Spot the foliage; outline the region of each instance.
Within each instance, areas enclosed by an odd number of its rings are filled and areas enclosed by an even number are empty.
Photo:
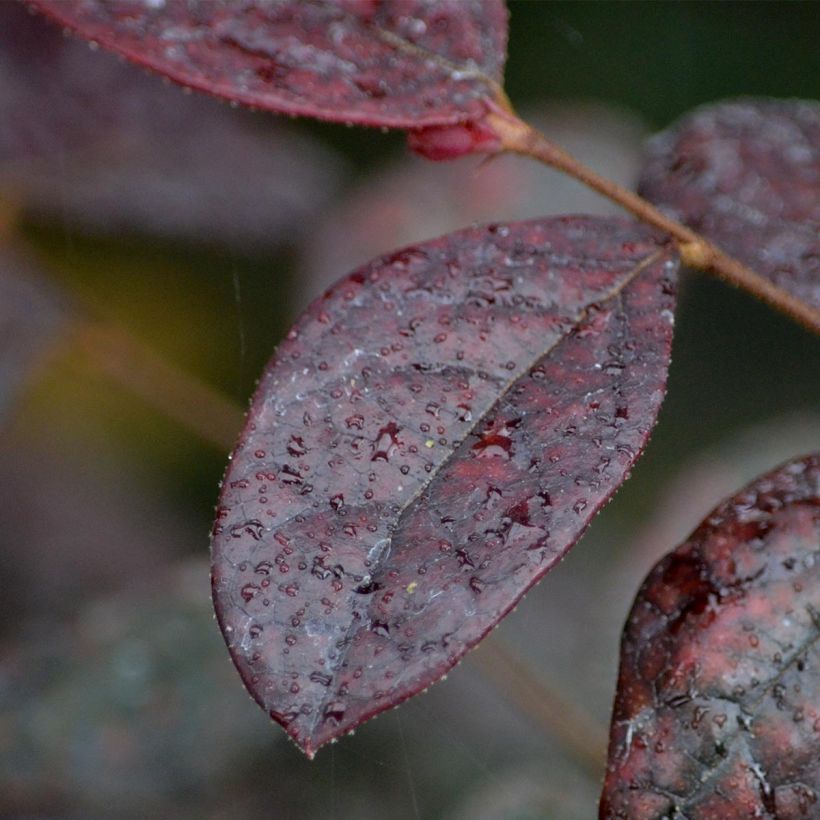
[[[580,537],[592,517],[625,478],[654,425],[667,377],[678,258],[746,287],[816,330],[817,319],[817,105],[758,101],[718,104],[653,143],[640,190],[667,213],[599,180],[517,118],[500,87],[506,40],[503,8],[494,0],[470,4],[317,4],[78,2],[34,2],[63,25],[179,82],[257,108],[408,130],[410,148],[433,160],[506,150],[532,155],[601,189],[656,229],[618,220],[575,217],[468,229],[382,257],[340,281],[304,313],[266,371],[226,476],[212,542],[215,607],[235,663],[253,696],[308,753],[441,678]],[[616,706],[602,816],[627,816],[619,795],[626,787],[647,817],[685,811],[707,818],[715,808],[690,796],[702,773],[664,768],[665,783],[647,779],[629,753],[637,739],[649,737],[657,754],[684,755],[685,744],[711,744],[704,766],[736,765],[763,810],[780,817],[806,814],[816,798],[808,764],[816,754],[816,731],[787,736],[775,713],[771,749],[735,757],[731,739],[698,731],[706,712],[690,719],[679,747],[663,686],[674,677],[671,696],[708,710],[692,693],[708,687],[694,671],[683,690],[675,675],[687,667],[670,649],[638,673],[664,694],[638,700],[624,668]],[[806,577],[783,587],[782,607],[769,620],[799,610],[805,634],[782,638],[792,652],[753,677],[760,689],[740,711],[751,714],[779,685],[782,670],[803,663],[801,687],[814,686],[816,666],[803,658],[816,642],[817,484],[808,459],[761,480],[744,510],[756,521],[778,513],[771,527],[799,551]],[[635,606],[640,616],[646,596],[685,596],[665,603],[652,638],[700,628],[695,619],[727,600],[704,565],[670,577],[674,556],[651,575]],[[759,486],[792,481],[803,470],[800,490],[761,510]],[[770,547],[765,537],[733,527],[737,555]],[[778,562],[764,561],[758,572],[724,584],[776,584]],[[776,772],[778,743],[796,748],[791,764]],[[624,665],[646,636],[630,634],[625,636]]]

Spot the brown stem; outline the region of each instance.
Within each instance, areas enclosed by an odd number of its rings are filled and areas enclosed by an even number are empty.
[[[468,655],[468,659],[505,697],[561,743],[578,763],[596,778],[600,777],[603,771],[607,744],[606,734],[590,717],[577,706],[569,702],[540,675],[536,676],[526,663],[511,651],[494,635],[489,635],[476,650]]]
[[[530,157],[567,174],[623,207],[641,220],[668,234],[676,240],[682,260],[686,265],[712,274],[735,286],[742,288],[816,333],[820,333],[820,312],[753,271],[692,230],[665,215],[650,203],[635,193],[600,175],[551,142],[534,128],[513,115],[499,109],[487,115],[489,122],[498,135],[505,150]]]

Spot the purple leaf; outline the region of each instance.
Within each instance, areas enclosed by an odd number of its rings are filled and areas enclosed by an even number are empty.
[[[213,585],[217,615],[237,668],[253,696],[307,753],[432,684],[454,666],[568,550],[625,477],[646,442],[663,396],[669,357],[677,257],[649,230],[625,220],[566,217],[469,229],[377,259],[341,281],[308,309],[278,350],[261,383],[224,483],[213,537]]]
[[[686,116],[678,123],[649,142],[639,193],[711,240],[780,287],[814,307],[820,307],[820,104],[793,100],[749,99],[706,106]]]
[[[820,660],[820,454],[792,462],[762,477],[714,510],[689,539],[655,567],[640,589],[624,632],[618,688],[613,714],[607,775],[600,808],[601,818],[736,818],[759,817],[795,818],[816,816],[820,789]]]
[[[295,239],[335,192],[341,177],[338,161],[305,135],[293,133],[286,124],[227,109],[201,97],[182,94],[109,55],[92,53],[85,43],[63,37],[58,30],[14,3],[0,3],[0,150],[0,183],[29,218],[56,221],[81,230],[113,233],[130,232],[200,241],[231,243],[257,248]]]
[[[369,0],[340,0],[336,3],[300,0],[266,3],[259,0],[189,2],[170,0],[159,3],[142,0],[33,0],[31,5],[78,34],[182,84],[239,103],[271,111],[367,125],[416,129],[480,121],[493,101],[504,100],[500,87],[506,53],[507,15],[502,0],[441,0],[435,3],[411,0],[383,4]]]

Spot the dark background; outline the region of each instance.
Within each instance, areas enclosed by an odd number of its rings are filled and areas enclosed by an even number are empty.
[[[35,328],[24,366],[0,374],[0,617],[0,816],[69,817],[215,817],[336,818],[577,818],[592,817],[603,768],[602,744],[616,671],[619,628],[643,574],[725,494],[764,470],[820,441],[820,347],[810,335],[745,295],[699,276],[688,276],[682,288],[668,398],[649,449],[631,478],[568,560],[534,590],[493,638],[528,666],[533,696],[512,692],[499,650],[481,650],[429,693],[378,719],[308,763],[249,700],[230,666],[208,606],[207,534],[228,445],[220,436],[198,434],[185,419],[202,409],[175,374],[182,373],[242,408],[275,344],[313,288],[310,262],[340,216],[368,197],[368,179],[404,159],[403,135],[254,115],[219,107],[219,117],[234,116],[272,141],[315,140],[328,169],[328,191],[315,193],[299,224],[264,242],[245,242],[229,231],[165,233],[88,217],[72,203],[72,185],[98,160],[62,146],[32,172],[11,153],[0,161],[0,190],[6,250],[26,254],[37,284],[64,319],[39,329],[33,307],[20,308],[0,338],[0,357],[15,356],[22,327]],[[591,99],[626,108],[650,130],[663,128],[692,106],[740,95],[819,97],[820,6],[812,3],[513,3],[506,90],[519,110],[549,111]],[[582,711],[575,734],[594,746],[578,752],[542,714]],[[593,111],[583,107],[574,127],[606,137]],[[9,105],[2,115],[8,129],[31,112]],[[402,228],[418,241],[448,229],[410,226]],[[0,55],[22,46],[0,27]],[[126,333],[125,350],[110,348],[112,328]],[[89,343],[88,322],[108,334]],[[551,175],[533,164],[529,176]],[[9,277],[18,269],[2,256]]]

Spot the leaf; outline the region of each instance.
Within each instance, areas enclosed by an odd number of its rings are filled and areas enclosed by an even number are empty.
[[[820,575],[820,453],[790,463],[756,480],[709,515],[691,537],[655,567],[640,589],[624,632],[619,680],[613,715],[608,768],[600,809],[600,817],[686,818],[816,817],[820,784],[820,661]]]
[[[238,670],[253,696],[307,753],[432,684],[457,663],[577,541],[591,519],[626,476],[647,439],[662,399],[668,366],[677,260],[656,235],[633,223],[616,218],[566,217],[468,229],[378,259],[342,280],[307,310],[278,350],[262,380],[224,482],[212,544],[214,598],[218,619]]]
[[[335,3],[312,0],[286,0],[271,4],[260,0],[189,2],[174,0],[158,3],[145,0],[35,0],[30,4],[80,35],[183,84],[235,102],[270,111],[366,125],[412,129],[478,123],[491,105],[504,100],[500,87],[506,53],[507,15],[503,0],[442,0],[433,4],[422,0],[404,0],[383,4],[369,0],[339,0]],[[447,141],[437,129],[438,143]]]
[[[0,3],[0,156],[0,187],[30,219],[55,222],[73,229],[120,234],[126,232],[194,241],[221,242],[266,249],[299,236],[338,189],[342,177],[339,160],[307,135],[296,133],[286,124],[227,109],[206,98],[185,94],[125,65],[113,55],[92,54],[85,43],[63,37],[59,30],[15,3]]]
[[[780,287],[812,306],[820,306],[820,104],[793,100],[750,99],[716,104],[698,109],[649,142],[639,193],[717,244]]]

